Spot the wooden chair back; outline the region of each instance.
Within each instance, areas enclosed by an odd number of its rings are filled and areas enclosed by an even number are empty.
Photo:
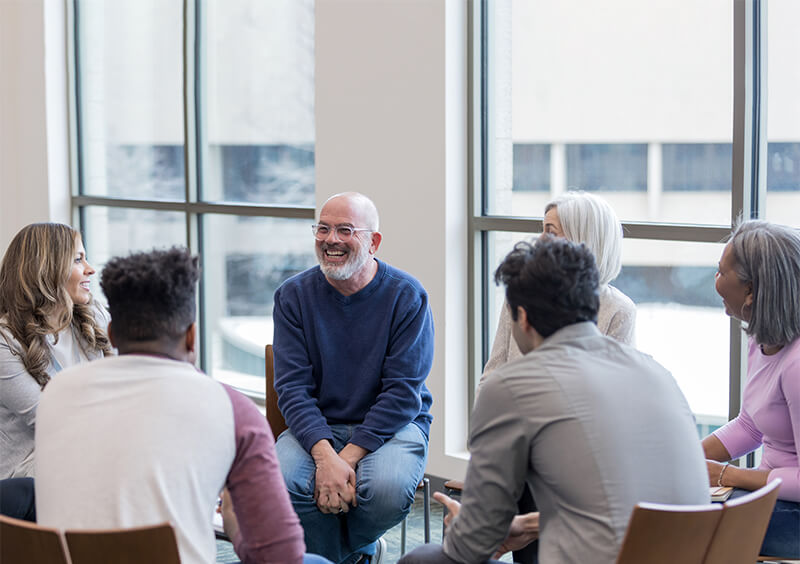
[[[288,427],[278,406],[278,397],[274,385],[274,363],[273,348],[271,344],[267,344],[265,348],[265,376],[266,394],[265,398],[266,414],[267,420],[275,439]]]
[[[174,530],[168,522],[157,525],[133,528],[110,530],[66,530],[65,536],[71,559],[73,564],[140,564],[145,562],[153,564],[180,564],[180,558]]]
[[[695,505],[672,505],[641,503],[634,507],[616,564],[676,564],[702,564],[722,516],[722,508],[721,504]]]
[[[770,482],[765,486],[749,494],[725,503],[721,519],[705,560],[704,564],[751,564],[756,561],[776,502],[781,480],[777,479]]]
[[[0,563],[5,564],[68,564],[68,561],[62,537],[58,530],[40,526],[33,523],[0,515]]]

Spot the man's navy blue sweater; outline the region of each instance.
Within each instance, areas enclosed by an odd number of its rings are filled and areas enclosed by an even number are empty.
[[[368,285],[353,295],[343,296],[328,282],[318,266],[292,277],[279,287],[274,296],[274,343],[275,385],[281,410],[291,431],[308,452],[318,440],[333,439],[328,424],[348,423],[357,425],[350,442],[373,452],[411,421],[417,424],[427,437],[432,419],[430,412],[432,397],[425,384],[433,359],[434,336],[433,321],[426,292],[420,283],[411,276],[378,260],[377,274]]]

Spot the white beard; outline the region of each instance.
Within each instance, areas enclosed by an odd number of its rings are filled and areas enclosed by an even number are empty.
[[[326,264],[324,251],[329,248],[336,248],[336,246],[324,244],[317,248],[317,256],[320,267],[323,273],[327,278],[340,281],[346,280],[350,278],[363,267],[370,260],[369,247],[369,242],[360,242],[355,251],[347,249],[348,254],[347,259],[343,264]]]

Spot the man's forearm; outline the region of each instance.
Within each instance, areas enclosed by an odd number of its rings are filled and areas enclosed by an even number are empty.
[[[311,448],[310,453],[316,464],[317,465],[326,458],[337,454],[333,448],[331,442],[327,439],[323,439],[316,442]]]

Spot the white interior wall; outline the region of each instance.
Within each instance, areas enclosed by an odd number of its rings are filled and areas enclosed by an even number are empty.
[[[384,240],[377,256],[417,277],[428,290],[436,328],[434,367],[428,381],[434,400],[428,472],[442,477],[462,477],[465,469],[467,349],[466,322],[467,309],[466,272],[467,209],[466,204],[466,14],[463,2],[440,0],[385,0],[379,3],[354,0],[316,0],[316,149],[317,203],[335,193],[348,190],[362,191],[374,200],[380,212]]]
[[[57,0],[0,0],[0,250],[4,248],[16,232],[24,225],[38,221],[69,221],[69,171],[67,145],[65,30],[64,2]]]

